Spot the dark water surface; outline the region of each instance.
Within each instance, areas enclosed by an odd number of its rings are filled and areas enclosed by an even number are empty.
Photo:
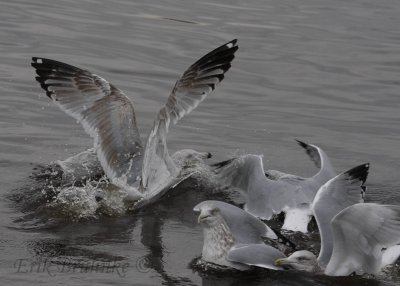
[[[400,4],[399,0],[303,1],[171,1],[25,1],[17,0],[0,2],[0,192],[0,279],[2,285],[53,285],[64,283],[73,285],[391,285],[397,281],[371,280],[348,278],[335,279],[292,273],[266,273],[251,275],[198,274],[189,267],[190,261],[201,254],[202,232],[191,209],[195,204],[207,198],[200,190],[186,192],[139,214],[75,223],[68,221],[56,224],[39,222],[10,198],[11,193],[28,192],[33,183],[27,178],[35,166],[66,158],[90,147],[93,142],[75,121],[63,113],[44,96],[35,80],[29,58],[36,56],[51,58],[89,69],[111,81],[134,100],[140,128],[144,136],[150,128],[155,114],[164,103],[176,79],[195,60],[212,49],[234,38],[238,38],[240,50],[224,82],[193,113],[171,129],[168,142],[171,150],[187,148],[211,152],[217,161],[239,154],[250,153],[264,154],[265,167],[309,176],[316,170],[292,139],[296,138],[322,146],[340,172],[365,162],[371,162],[368,196],[370,201],[399,204],[400,136]]]

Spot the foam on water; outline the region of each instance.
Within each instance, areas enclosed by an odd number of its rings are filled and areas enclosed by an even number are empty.
[[[97,218],[96,212],[98,208],[98,204],[95,197],[96,193],[96,189],[88,184],[87,186],[83,187],[77,187],[73,186],[65,188],[61,188],[58,193],[54,200],[48,203],[46,207],[53,210],[55,216],[60,216],[71,219],[73,221],[84,219]]]
[[[59,217],[73,221],[93,219],[97,219],[102,216],[118,216],[126,213],[128,206],[125,204],[124,199],[126,197],[126,193],[121,190],[115,189],[110,190],[101,185],[90,182],[81,187],[79,186],[72,186],[63,188],[59,188],[56,196],[44,206],[51,216]]]

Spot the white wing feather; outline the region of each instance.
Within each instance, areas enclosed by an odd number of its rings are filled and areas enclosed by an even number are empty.
[[[36,79],[49,97],[64,111],[82,124],[85,130],[94,140],[94,147],[100,162],[109,179],[115,184],[124,188],[131,188],[138,197],[142,195],[135,189],[138,185],[137,178],[140,173],[142,162],[142,145],[139,132],[136,123],[136,119],[132,102],[117,88],[102,78],[88,71],[60,62],[48,59],[33,57],[32,65],[36,70],[37,75]]]
[[[332,224],[334,238],[334,242],[332,256],[325,270],[325,274],[333,276],[346,276],[354,272],[374,274],[381,270],[382,262],[382,249],[390,247],[400,242],[400,206],[382,205],[371,203],[364,203],[360,204],[356,204],[347,208],[334,217]]]

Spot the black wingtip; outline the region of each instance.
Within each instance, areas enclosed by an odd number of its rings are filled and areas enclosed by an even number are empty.
[[[361,193],[362,199],[366,199],[365,198],[366,195],[365,195],[367,191],[367,186],[363,185],[361,187]]]
[[[237,41],[239,40],[236,39],[234,39],[230,41],[225,44],[227,47],[228,45],[228,49],[231,45],[231,47],[237,46]]]
[[[306,143],[297,139],[293,139],[303,148],[306,148],[310,145]]]
[[[357,166],[351,169],[344,173],[351,177],[351,178],[360,180],[364,184],[367,178],[368,177],[370,164],[368,163],[364,163],[364,164]]]

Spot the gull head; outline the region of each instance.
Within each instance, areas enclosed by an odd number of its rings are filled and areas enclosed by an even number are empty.
[[[286,258],[282,258],[278,259],[275,261],[275,265],[283,268],[287,270],[296,270],[310,272],[317,272],[319,269],[316,256],[311,252],[309,251],[304,250],[300,251],[297,251],[293,253],[293,254]]]
[[[203,205],[198,208],[194,207],[194,211],[200,212],[199,216],[198,217],[198,223],[202,225],[204,227],[213,227],[222,223],[224,220],[222,216],[219,208],[211,205]]]
[[[173,153],[172,158],[175,164],[181,171],[181,175],[184,174],[189,174],[197,171],[202,168],[200,167],[204,165],[205,165],[204,160],[211,158],[211,153],[207,152],[198,152],[194,150],[190,149],[184,149]]]
[[[174,163],[183,167],[187,165],[194,164],[192,163],[202,162],[206,159],[208,159],[212,157],[211,153],[207,152],[198,152],[194,150],[190,149],[184,149],[174,153],[172,156]]]

